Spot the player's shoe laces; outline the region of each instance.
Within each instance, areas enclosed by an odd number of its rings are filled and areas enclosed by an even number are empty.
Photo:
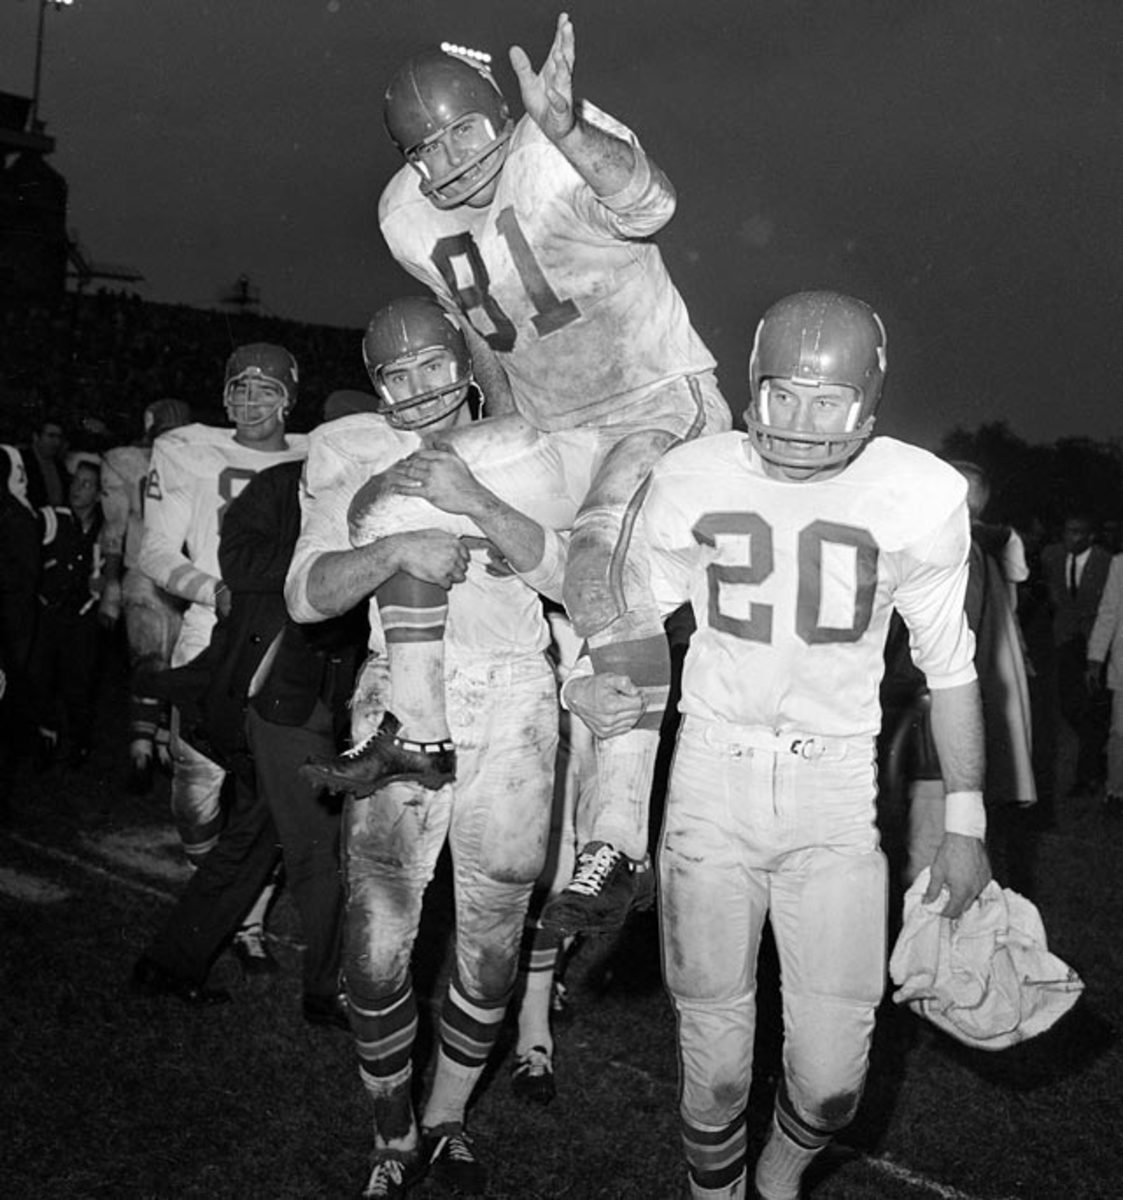
[[[551,1054],[544,1046],[537,1045],[518,1056],[512,1072],[511,1081],[512,1090],[517,1097],[528,1102],[547,1106],[556,1096],[556,1090]]]
[[[360,1194],[363,1200],[392,1200],[406,1195],[408,1191],[424,1174],[424,1163],[419,1159],[406,1160],[396,1157],[381,1157],[377,1155],[372,1158],[371,1173],[364,1189]]]
[[[386,713],[378,729],[355,746],[335,757],[313,757],[300,768],[300,775],[314,784],[361,797],[368,796],[378,788],[395,781],[414,781],[434,791],[455,779],[456,751],[451,741],[421,743],[397,737],[400,723],[392,713]]]
[[[459,1124],[438,1126],[424,1133],[428,1168],[440,1182],[464,1195],[481,1195],[487,1190],[487,1171],[477,1157],[472,1139]]]
[[[263,927],[259,924],[242,927],[234,936],[232,947],[234,953],[246,975],[263,976],[277,973],[279,968],[266,943]]]
[[[578,856],[573,877],[563,890],[546,904],[541,915],[542,927],[564,935],[583,933],[589,934],[614,932],[622,927],[633,903],[635,885],[633,863],[622,853],[605,842],[589,842]]]

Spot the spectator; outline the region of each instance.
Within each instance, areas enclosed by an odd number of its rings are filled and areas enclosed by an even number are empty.
[[[1094,693],[1104,686],[1106,665],[1106,685],[1111,694],[1111,720],[1107,743],[1107,774],[1104,812],[1114,817],[1123,816],[1123,554],[1116,554],[1111,561],[1107,580],[1102,593],[1087,649],[1087,687]]]
[[[54,761],[64,727],[68,739],[70,766],[81,766],[89,756],[94,717],[94,698],[98,676],[100,642],[97,606],[102,585],[99,537],[102,521],[100,505],[100,472],[93,463],[80,462],[69,485],[69,507],[49,506],[42,509],[42,565],[39,588],[40,614],[29,666],[38,724],[38,762],[44,768]]]
[[[27,671],[34,638],[39,606],[38,590],[41,565],[39,525],[27,499],[25,470],[21,453],[14,446],[0,446],[0,675],[3,681],[0,687],[0,794],[6,799],[13,767],[35,729],[31,720]]]
[[[1104,778],[1103,752],[1107,731],[1106,712],[1097,695],[1090,694],[1087,684],[1087,641],[1093,627],[1112,557],[1103,547],[1093,543],[1093,523],[1085,513],[1072,513],[1065,521],[1062,541],[1048,546],[1042,551],[1042,571],[1052,609],[1052,628],[1056,654],[1057,700],[1061,715],[1077,740],[1074,779],[1069,794],[1074,796],[1094,792]]]
[[[68,474],[63,464],[67,445],[63,427],[60,421],[53,416],[48,416],[42,420],[31,437],[29,445],[23,452],[29,500],[34,508],[39,509],[46,506],[59,507],[65,506],[68,501]]]

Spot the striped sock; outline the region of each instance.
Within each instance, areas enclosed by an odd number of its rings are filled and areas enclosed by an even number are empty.
[[[346,987],[348,1001],[360,1064],[360,1073],[371,1094],[384,1092],[387,1084],[409,1069],[418,1023],[417,1002],[409,975],[394,992],[386,996],[372,997],[363,995],[348,980]]]
[[[520,957],[520,978],[522,996],[518,1014],[518,1034],[515,1053],[524,1055],[531,1047],[540,1046],[552,1053],[553,1041],[549,1020],[555,971],[559,958],[562,938],[557,932],[535,927],[531,938],[525,940]]]
[[[470,1095],[482,1072],[500,1031],[505,1015],[509,992],[498,1000],[474,1000],[467,996],[457,973],[450,982],[441,1014],[439,1033],[440,1043],[435,1077],[422,1122],[423,1128],[429,1129],[448,1124],[462,1124]]]
[[[740,1112],[729,1124],[715,1128],[704,1127],[682,1120],[682,1139],[689,1172],[692,1197],[699,1198],[744,1196],[744,1190],[747,1135],[744,1112]]]

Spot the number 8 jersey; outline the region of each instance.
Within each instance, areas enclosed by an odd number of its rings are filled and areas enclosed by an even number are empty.
[[[963,476],[929,453],[889,438],[875,439],[837,475],[800,481],[771,478],[745,436],[730,432],[672,449],[655,467],[642,518],[652,557],[652,583],[661,608],[668,611],[690,600],[698,625],[684,669],[681,711],[707,720],[834,737],[877,736],[880,725],[878,694],[888,622],[895,606],[909,627],[913,658],[933,688],[956,686],[974,679],[974,641],[964,614],[970,532]]]
[[[399,263],[451,307],[458,308],[498,354],[508,375],[519,412],[537,428],[549,430],[604,423],[620,408],[644,400],[671,379],[714,369],[714,360],[691,325],[687,310],[651,237],[674,214],[675,194],[662,172],[649,163],[631,131],[584,101],[582,118],[633,144],[638,158],[633,180],[620,194],[600,199],[531,119],[524,117],[513,132],[495,196],[489,207],[438,210],[421,193],[417,173],[406,165],[389,182],[380,201],[379,220],[389,249]]]
[[[162,434],[154,442],[145,503],[145,528],[140,557],[140,568],[169,592],[190,602],[187,620],[208,635],[214,619],[215,590],[221,578],[218,556],[220,526],[227,506],[259,471],[289,460],[303,460],[307,453],[307,435],[286,433],[287,450],[263,451],[236,443],[234,429],[192,424]]]

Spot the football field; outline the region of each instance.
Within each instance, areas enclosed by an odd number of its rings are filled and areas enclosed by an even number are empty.
[[[213,979],[234,989],[234,1004],[203,1011],[129,994],[130,967],[166,912],[187,873],[168,816],[166,779],[145,799],[128,796],[122,788],[120,681],[111,679],[99,749],[82,770],[20,768],[0,837],[0,921],[2,925],[0,1198],[331,1198],[357,1195],[364,1179],[370,1135],[364,1097],[347,1035],[306,1025],[300,1014],[300,928],[283,890],[268,923],[279,976],[243,980],[232,956],[219,959]],[[1123,1194],[1123,1058],[1116,1033],[1123,1015],[1123,827],[1105,822],[1094,799],[1059,804],[1056,826],[1039,834],[1036,896],[1053,950],[1081,974],[1087,990],[1075,1009],[1049,1035],[1011,1050],[991,1054],[965,1049],[886,1001],[880,1015],[867,1093],[855,1124],[817,1166],[805,1194],[826,1200],[1109,1200]],[[471,1109],[470,1124],[493,1178],[489,1196],[511,1200],[675,1200],[685,1194],[677,1124],[673,1017],[660,985],[655,919],[641,913],[617,942],[588,942],[576,948],[565,976],[571,1002],[556,1032],[558,1098],[547,1108],[528,1107],[510,1094],[511,1037],[506,1035]],[[433,886],[414,971],[423,997],[422,1072],[450,933],[448,885],[444,875]],[[780,1059],[775,976],[766,964],[749,1133],[754,1153],[763,1138]],[[440,1196],[436,1183],[425,1183],[418,1196]]]

